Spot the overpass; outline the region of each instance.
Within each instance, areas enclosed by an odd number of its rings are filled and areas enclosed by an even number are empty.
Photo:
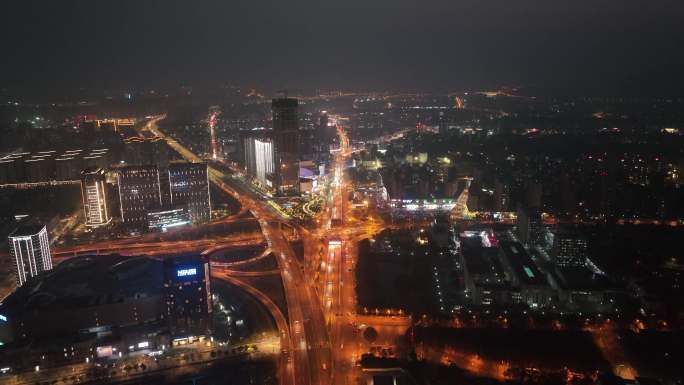
[[[302,269],[289,243],[282,233],[280,223],[288,220],[287,216],[269,201],[262,202],[263,197],[242,186],[230,175],[210,165],[209,170],[209,179],[222,191],[238,200],[244,209],[249,209],[259,221],[263,233],[270,247],[275,254],[284,288],[289,318],[287,325],[282,319],[278,328],[288,336],[281,339],[287,352],[281,356],[280,384],[315,385],[330,384],[330,376],[328,369],[330,365],[330,345],[322,311],[313,287],[309,281],[304,278]],[[145,128],[161,137],[186,160],[192,162],[203,162],[201,158],[191,152],[177,141],[160,130],[157,123],[166,116],[161,116],[149,121]],[[217,274],[217,277],[224,278],[245,288],[249,285],[226,273]],[[254,291],[255,296],[261,296]]]

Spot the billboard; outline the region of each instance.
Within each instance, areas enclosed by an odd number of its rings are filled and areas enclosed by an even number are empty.
[[[110,344],[109,346],[100,346],[96,348],[96,351],[97,357],[101,358],[110,357],[113,355],[113,348]]]
[[[197,268],[193,268],[195,267],[191,268],[182,268],[177,270],[177,277],[182,277],[193,276],[197,275]]]

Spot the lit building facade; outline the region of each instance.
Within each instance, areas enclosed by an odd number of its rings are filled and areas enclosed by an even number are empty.
[[[72,156],[66,156],[55,159],[55,163],[56,175],[56,180],[75,180],[80,174],[82,170],[82,160],[80,157]]]
[[[199,256],[182,256],[184,257],[167,258],[164,262],[164,282],[163,286],[166,309],[166,317],[173,336],[185,336],[209,333],[211,328],[212,305],[210,279],[210,267],[208,261]]]
[[[135,136],[124,139],[124,159],[127,165],[156,165],[161,171],[166,170],[169,164],[169,149],[165,140],[160,137],[147,138],[138,136]]]
[[[538,244],[542,241],[543,231],[542,215],[538,209],[525,207],[519,207],[517,211],[517,220],[516,224],[517,228],[517,236],[521,243],[528,245],[534,245]]]
[[[588,256],[588,244],[586,238],[579,234],[574,232],[560,230],[554,233],[554,237],[552,251],[552,257],[555,263],[559,266],[573,266],[577,267],[586,265]]]
[[[147,228],[147,211],[158,208],[162,205],[159,173],[156,166],[127,166],[118,170],[117,179],[120,204],[121,217],[124,224],[130,227]]]
[[[273,131],[274,141],[275,175],[274,181],[276,192],[282,195],[295,195],[299,193],[299,146],[298,107],[298,100],[293,98],[280,98],[272,100]]]
[[[127,130],[120,133],[128,132],[129,136],[124,139],[124,150],[123,159],[126,165],[133,166],[147,166],[149,165],[156,166],[158,170],[161,199],[162,205],[167,205],[170,200],[169,193],[169,175],[168,171],[169,161],[169,148],[166,142],[163,138],[157,136],[153,137],[147,137],[139,136],[135,130]]]
[[[261,183],[267,186],[272,186],[272,177],[274,170],[274,165],[273,142],[268,139],[260,139],[254,138],[255,170],[255,176]]]
[[[80,174],[83,169],[92,167],[107,168],[110,164],[111,157],[107,148],[98,149],[76,149],[63,151],[51,150],[35,152],[16,152],[0,157],[0,184],[21,184],[26,183],[44,184],[58,182],[79,182]]]
[[[45,271],[52,269],[52,260],[46,226],[23,226],[14,231],[9,237],[9,246],[11,255],[15,262],[16,272],[16,281],[18,286],[22,286],[27,280]]]
[[[83,171],[81,175],[81,189],[85,218],[85,222],[86,226],[96,227],[108,224],[111,220],[109,212],[106,189],[106,178],[105,171],[100,168],[95,169],[91,168]]]
[[[244,168],[246,170],[247,174],[256,177],[256,164],[255,143],[255,139],[252,135],[246,134],[241,134],[240,143],[241,152],[242,156],[241,160]]]
[[[184,205],[179,207],[164,208],[153,210],[147,212],[147,218],[148,228],[151,230],[157,230],[166,231],[167,229],[186,225],[191,223],[190,217],[187,209]]]
[[[183,205],[187,206],[190,219],[193,223],[202,223],[210,220],[211,207],[210,206],[210,195],[208,175],[208,165],[205,163],[175,163],[170,165],[168,170],[169,180],[170,202],[172,206]]]
[[[240,160],[247,174],[256,179],[263,185],[272,188],[274,187],[274,180],[275,166],[273,134],[272,130],[257,129],[245,130],[240,132],[238,141],[240,156]]]

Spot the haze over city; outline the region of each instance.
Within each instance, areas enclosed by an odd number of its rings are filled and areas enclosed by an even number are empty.
[[[306,0],[294,2],[262,1],[193,1],[143,1],[43,3],[38,0],[6,3],[0,38],[6,54],[0,66],[0,80],[4,88],[58,93],[55,87],[71,91],[83,87],[93,90],[229,83],[274,89],[289,88],[334,88],[448,90],[502,85],[543,87],[607,93],[677,93],[684,83],[681,71],[684,61],[679,24],[684,7],[680,1],[664,0],[647,4],[634,0],[575,1],[569,2],[527,0],[515,1],[433,1],[419,2],[403,0],[324,2]]]

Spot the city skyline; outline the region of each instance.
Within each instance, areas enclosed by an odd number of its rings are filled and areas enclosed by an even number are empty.
[[[599,1],[481,0],[274,1],[148,0],[41,2],[29,0],[7,4],[0,34],[6,57],[0,64],[0,239],[0,347],[0,385],[150,384],[191,385],[683,385],[684,336],[684,43],[680,28],[684,5],[681,1],[603,0]]]
[[[2,24],[2,41],[8,53],[0,68],[1,83],[10,94],[17,90],[34,94],[52,93],[53,86],[68,90],[112,88],[136,89],[219,84],[238,84],[259,88],[370,88],[431,90],[485,88],[503,85],[563,89],[599,95],[625,94],[680,95],[684,80],[679,69],[684,65],[677,20],[684,8],[680,1],[667,0],[645,6],[640,1],[558,2],[527,0],[514,3],[498,0],[486,2],[434,0],[418,4],[407,0],[368,3],[359,1],[339,3],[307,1],[289,5],[269,1],[232,3],[206,0],[195,5],[154,1],[99,4],[95,9],[89,2],[74,1],[69,4],[44,4],[31,1],[8,3],[6,15],[16,15]],[[275,38],[297,44],[272,44]],[[32,20],[30,29],[22,20]]]

